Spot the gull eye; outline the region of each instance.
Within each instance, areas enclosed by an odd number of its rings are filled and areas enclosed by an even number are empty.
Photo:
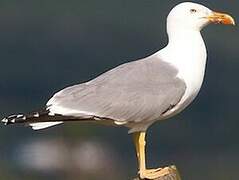
[[[191,14],[192,13],[196,13],[198,11],[195,9],[190,9]]]

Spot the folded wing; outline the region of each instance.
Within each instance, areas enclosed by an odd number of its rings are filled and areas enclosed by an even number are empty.
[[[71,116],[79,118],[90,118],[92,117],[100,119],[109,119],[119,122],[126,123],[130,122],[151,121],[160,117],[168,109],[179,102],[185,92],[186,86],[183,80],[179,79],[177,76],[177,70],[172,66],[152,55],[151,57],[121,65],[107,72],[88,82],[66,88],[54,95],[47,104],[50,114],[54,115],[56,114],[64,116]]]

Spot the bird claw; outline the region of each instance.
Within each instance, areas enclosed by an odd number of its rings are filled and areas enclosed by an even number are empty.
[[[164,168],[150,169],[143,170],[145,171],[141,171],[139,172],[140,178],[141,179],[146,179],[150,180],[162,177],[168,175],[170,172],[168,167]]]

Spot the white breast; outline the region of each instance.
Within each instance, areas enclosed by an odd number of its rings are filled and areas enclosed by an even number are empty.
[[[167,46],[156,54],[160,59],[165,61],[169,63],[178,69],[178,73],[177,77],[183,80],[186,84],[186,91],[178,105],[169,112],[168,115],[171,116],[183,110],[187,106],[191,103],[198,93],[201,87],[203,81],[207,56],[206,49],[205,45],[200,33],[192,32],[194,34],[188,34],[187,38],[180,35],[176,42],[169,42],[168,46]]]

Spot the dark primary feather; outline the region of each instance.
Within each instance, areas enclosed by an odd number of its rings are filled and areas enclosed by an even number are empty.
[[[11,115],[3,119],[2,122],[6,125],[18,123],[35,123],[40,122],[57,121],[63,121],[67,119],[68,120],[75,120],[76,118],[74,117],[58,115],[51,116],[49,115],[49,111],[44,108],[38,111],[30,112],[31,113],[21,114]]]

